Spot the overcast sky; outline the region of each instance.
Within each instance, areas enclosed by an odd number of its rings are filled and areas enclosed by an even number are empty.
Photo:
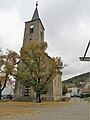
[[[73,76],[88,72],[90,71],[90,62],[80,62],[79,60],[79,56],[83,56],[89,40],[90,40],[90,0],[41,0],[37,0],[39,1],[38,12],[39,10],[39,15],[45,28],[45,40],[48,44],[48,50],[47,50],[49,55],[55,57],[57,56],[62,58],[62,61],[68,66],[63,69],[63,80],[64,80]],[[8,49],[13,50],[17,52],[19,52],[23,42],[24,28],[24,22],[31,20],[33,13],[35,9],[36,0],[0,0],[0,48],[4,49],[4,50],[8,48]],[[90,56],[90,47],[87,54],[87,56]]]

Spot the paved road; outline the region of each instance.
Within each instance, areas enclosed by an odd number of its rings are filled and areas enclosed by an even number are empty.
[[[35,111],[35,113],[33,114],[28,114],[26,113],[21,115],[19,114],[12,114],[12,116],[5,115],[1,116],[0,115],[0,120],[90,120],[90,103],[84,101],[76,100],[72,100],[71,102],[63,105],[45,106],[47,105],[43,106],[37,105],[38,106],[26,107],[15,107],[18,109],[29,109]],[[10,109],[12,109],[8,106],[6,106]]]

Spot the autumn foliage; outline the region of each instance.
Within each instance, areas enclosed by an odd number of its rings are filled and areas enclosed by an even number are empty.
[[[41,102],[40,95],[43,94],[47,93],[48,89],[48,85],[50,81],[54,78],[57,72],[61,72],[59,71],[59,67],[56,60],[53,58],[49,57],[47,53],[45,51],[47,47],[47,43],[45,42],[38,42],[32,41],[30,44],[24,47],[22,47],[20,54],[20,62],[18,68],[17,74],[18,78],[17,76],[17,81],[21,81],[19,82],[26,87],[28,87],[32,86],[33,89],[36,94],[36,102]]]
[[[1,98],[1,94],[3,90],[6,86],[7,81],[12,79],[9,77],[12,76],[16,73],[17,68],[16,70],[17,59],[18,57],[17,53],[13,52],[15,51],[9,51],[8,49],[6,53],[3,53],[0,49],[0,100]]]

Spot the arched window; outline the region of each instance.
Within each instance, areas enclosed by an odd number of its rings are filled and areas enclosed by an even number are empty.
[[[34,25],[31,25],[30,28],[30,33],[33,33],[34,31]]]

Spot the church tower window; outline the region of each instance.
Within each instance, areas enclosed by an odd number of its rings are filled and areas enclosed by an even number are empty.
[[[33,38],[28,39],[31,41],[32,39]]]
[[[34,31],[34,25],[31,25],[30,28],[30,33],[33,33]]]

